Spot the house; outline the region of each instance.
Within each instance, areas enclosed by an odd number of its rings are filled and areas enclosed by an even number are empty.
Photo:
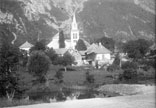
[[[80,66],[83,65],[83,60],[81,54],[80,55],[79,51],[71,49],[69,49],[68,52],[73,56],[75,60],[76,66]]]
[[[30,48],[34,46],[35,45],[33,45],[27,41],[19,47],[21,50],[29,51]]]
[[[83,64],[83,63],[81,54],[76,50],[63,48],[59,48],[61,49],[55,49],[56,54],[60,56],[62,56],[66,53],[68,52],[70,54],[74,57],[75,61],[74,61],[78,67],[79,66]]]
[[[47,46],[47,47],[55,49],[59,49],[59,33],[57,33],[52,39],[52,40]],[[71,47],[71,40],[70,39],[66,39],[65,42],[65,48],[68,49]]]
[[[111,61],[111,51],[104,47],[101,43],[97,44],[93,43],[87,50],[86,53],[87,57],[87,61],[91,64],[95,66],[96,64],[100,65],[107,64],[108,62],[108,65]]]
[[[60,56],[62,56],[69,50],[65,48],[61,48],[59,49],[54,49],[57,55]]]

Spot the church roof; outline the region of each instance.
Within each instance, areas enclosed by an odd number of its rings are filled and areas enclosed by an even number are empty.
[[[98,45],[93,43],[87,50],[86,53],[89,54],[93,53],[100,54],[107,54],[112,52],[106,48],[102,45],[100,44]]]
[[[61,48],[59,49],[55,49],[56,54],[61,55],[65,54],[65,53],[69,50],[65,48]]]
[[[22,49],[29,48],[33,47],[33,45],[27,41],[18,48]]]
[[[55,34],[52,39],[59,39],[59,32]]]

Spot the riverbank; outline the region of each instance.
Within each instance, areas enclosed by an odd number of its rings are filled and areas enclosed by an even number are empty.
[[[39,104],[35,105],[22,106],[12,107],[10,108],[46,108],[44,107],[49,108],[86,108],[84,107],[91,108],[155,108],[155,86],[137,85],[129,85],[131,86],[125,85],[119,85],[118,89],[119,88],[122,86],[127,86],[127,90],[129,88],[137,88],[137,91],[136,89],[133,89],[134,90],[133,93],[136,90],[138,93],[139,89],[141,92],[137,94],[133,95],[122,96],[106,98],[96,98],[90,99],[74,100],[62,102],[54,103]],[[114,85],[109,86],[112,87],[116,87],[116,91],[117,89],[118,88]],[[102,86],[101,89],[103,88]]]

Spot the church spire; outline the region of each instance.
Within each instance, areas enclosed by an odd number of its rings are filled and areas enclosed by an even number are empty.
[[[74,12],[72,19],[73,17],[71,27],[71,46],[74,50],[75,48],[75,47],[77,43],[77,42],[79,39],[79,32],[77,24],[76,19],[75,13]]]
[[[72,26],[72,30],[78,30],[76,19],[75,12],[73,16]]]

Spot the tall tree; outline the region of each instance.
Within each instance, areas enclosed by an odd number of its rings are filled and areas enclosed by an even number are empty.
[[[79,39],[76,46],[74,47],[79,51],[83,51],[87,50],[87,48],[83,40],[81,39]]]
[[[30,52],[38,50],[39,52],[39,50],[44,51],[46,50],[46,46],[44,40],[40,40],[42,41],[37,41],[33,47],[31,47]]]
[[[19,58],[20,54],[19,49],[10,43],[9,42],[6,36],[4,35],[6,34],[0,33],[0,38],[2,35],[2,38],[0,40],[1,45],[0,46],[0,96],[5,96],[10,100],[12,100],[16,91],[18,91],[18,78],[16,73],[18,68],[17,67],[19,62]]]
[[[63,31],[62,29],[59,33],[59,48],[65,48],[65,40]]]
[[[33,51],[30,55],[29,59],[28,60],[28,69],[29,73],[36,77],[37,81],[41,82],[39,83],[44,83],[48,82],[48,80],[46,74],[48,71],[50,67],[50,58],[42,51]]]
[[[46,55],[50,57],[49,58],[51,59],[52,64],[56,64],[58,56],[53,48],[50,48],[52,49],[49,49],[46,51]]]

